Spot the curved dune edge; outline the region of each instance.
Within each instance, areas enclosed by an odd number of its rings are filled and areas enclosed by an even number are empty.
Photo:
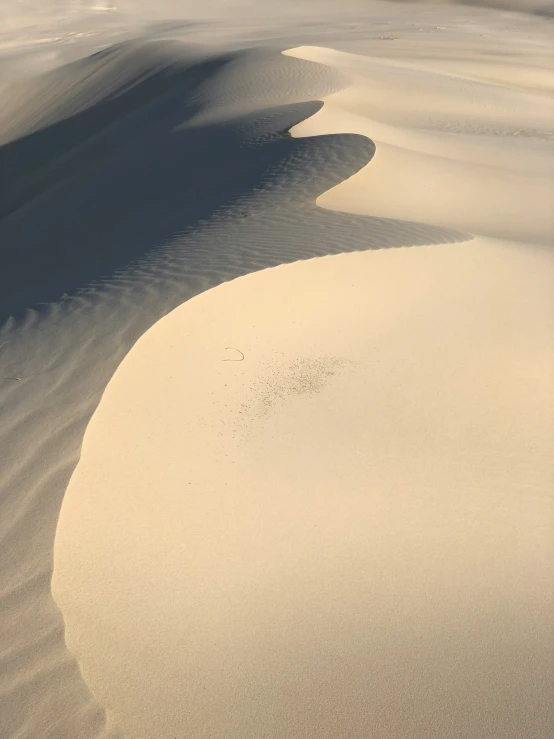
[[[319,106],[310,102],[342,85],[342,78],[324,66],[290,59],[268,49],[233,53],[231,64],[188,68],[177,47],[130,42],[58,70],[56,91],[42,78],[22,87],[24,123],[31,124],[32,133],[7,144],[1,151],[23,188],[15,187],[16,207],[2,222],[2,236],[15,261],[2,275],[5,305],[43,303],[20,319],[11,317],[2,330],[2,449],[10,463],[0,470],[3,515],[0,536],[2,546],[0,663],[2,667],[0,733],[7,736],[114,737],[122,735],[84,683],[78,662],[64,642],[64,620],[50,593],[54,536],[64,492],[77,463],[84,431],[115,369],[135,342],[155,321],[187,299],[221,282],[270,266],[318,256],[360,250],[461,242],[468,234],[399,220],[352,216],[315,207],[316,196],[353,173],[373,156],[375,146],[364,136],[325,136],[295,141],[281,133]],[[101,98],[106,75],[123,87],[113,106]],[[181,126],[194,98],[193,111],[208,114],[207,126]],[[35,110],[42,109],[52,125],[34,130]],[[78,251],[71,223],[85,239]],[[52,294],[63,285],[68,293],[51,303]],[[71,85],[72,71],[82,80],[84,84]],[[200,82],[200,99],[193,93]],[[88,75],[92,65],[100,74]]]
[[[554,561],[550,529],[553,419],[552,255],[523,246],[479,239],[467,244],[321,258],[259,272],[212,289],[181,306],[146,333],[118,368],[87,430],[80,460],[64,499],[55,546],[54,594],[65,615],[68,641],[95,696],[114,712],[127,737],[198,735],[353,736],[371,723],[379,737],[539,735],[550,720],[548,636],[554,626],[550,575]],[[535,711],[513,710],[534,701]]]
[[[553,718],[547,709],[514,718],[510,705],[540,699],[551,669],[542,652],[551,626],[548,570],[554,562],[546,522],[552,506],[545,494],[553,475],[548,453],[553,404],[549,374],[554,364],[548,341],[552,258],[518,244],[480,239],[470,245],[316,260],[246,276],[194,298],[147,332],[119,368],[87,430],[81,459],[65,498],[56,541],[55,596],[66,617],[67,639],[95,696],[115,714],[128,738],[206,732],[236,737],[263,731],[288,736],[360,735],[370,722],[385,737],[450,732],[476,738],[501,732],[536,733]],[[429,223],[542,243],[552,227],[541,205],[546,185],[531,167],[538,211],[523,223],[516,217],[504,224],[489,199],[476,230],[471,206],[462,217],[451,207],[444,220],[429,212]],[[318,199],[322,207],[420,221],[422,210],[401,197],[368,198],[367,167]],[[370,130],[335,118],[327,97],[321,111],[292,130],[300,135]],[[483,187],[489,191],[507,180],[496,170]],[[383,171],[407,172],[405,157]],[[434,182],[447,172],[460,178],[450,161]],[[479,169],[472,167],[466,182],[479,181]],[[534,616],[522,626],[530,601]]]
[[[552,212],[552,174],[554,167],[551,126],[554,114],[554,103],[550,93],[552,79],[545,85],[543,68],[521,69],[516,90],[508,87],[514,73],[508,64],[506,71],[492,67],[497,79],[487,79],[489,63],[460,62],[455,55],[422,61],[412,58],[413,48],[390,58],[341,52],[330,48],[305,46],[287,50],[286,55],[329,66],[352,80],[343,90],[328,95],[319,111],[292,128],[291,135],[300,137],[336,133],[364,134],[376,144],[376,156],[360,171],[319,196],[316,204],[333,210],[426,223],[490,237],[552,245],[554,237],[554,216]],[[485,77],[480,81],[474,67]]]

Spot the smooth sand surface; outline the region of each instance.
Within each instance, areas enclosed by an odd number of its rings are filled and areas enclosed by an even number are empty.
[[[61,0],[2,9],[0,32],[0,169],[8,185],[0,193],[0,451],[0,736],[14,739],[257,737],[548,739],[554,734],[551,694],[554,682],[552,441],[554,424],[553,185],[552,20],[467,6],[284,0],[276,6],[245,1],[77,3]]]
[[[554,311],[552,254],[524,246],[479,239],[467,244],[330,257],[256,273],[211,290],[181,306],[142,337],[115,374],[86,432],[81,459],[65,497],[57,536],[54,593],[66,617],[68,641],[94,694],[115,713],[128,737],[223,736],[384,737],[546,737],[551,723],[552,655],[548,648],[554,627],[552,509],[554,409]]]

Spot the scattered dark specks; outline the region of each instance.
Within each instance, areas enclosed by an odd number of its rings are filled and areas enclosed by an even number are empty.
[[[253,406],[258,409],[252,414],[262,417],[267,415],[276,403],[284,401],[287,397],[314,394],[321,391],[331,378],[339,372],[349,362],[340,358],[322,356],[324,357],[314,357],[298,358],[287,366],[277,368],[264,379],[257,382],[253,389],[257,397],[257,402]]]

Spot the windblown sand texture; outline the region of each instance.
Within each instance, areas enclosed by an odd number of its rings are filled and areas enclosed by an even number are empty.
[[[251,2],[129,2],[37,4],[0,8],[0,255],[0,395],[3,419],[0,429],[0,736],[21,739],[157,738],[267,739],[550,739],[554,734],[554,252],[554,28],[546,3],[527,6],[539,16],[465,6],[314,0],[268,6]]]

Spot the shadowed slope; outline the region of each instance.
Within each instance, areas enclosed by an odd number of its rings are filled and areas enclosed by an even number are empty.
[[[0,148],[0,169],[6,174],[6,187],[0,202],[0,236],[4,269],[0,278],[1,310],[4,315],[51,300],[121,268],[178,232],[213,213],[214,209],[254,188],[272,163],[282,158],[285,145],[243,150],[244,142],[252,133],[243,131],[245,121],[185,129],[181,126],[199,111],[198,97],[202,82],[217,74],[232,58],[224,55],[208,60],[191,61],[184,52],[177,53],[172,43],[164,55],[159,44],[131,45],[104,52],[67,68],[66,93],[60,92],[64,71],[57,70],[44,78],[46,104],[51,103],[52,89],[57,96],[57,111],[45,111],[46,118],[62,119]],[[281,121],[283,126],[292,125],[304,116],[293,111]],[[106,80],[105,99],[97,99]],[[304,115],[318,109],[314,102]],[[77,101],[70,95],[75,88]]]

